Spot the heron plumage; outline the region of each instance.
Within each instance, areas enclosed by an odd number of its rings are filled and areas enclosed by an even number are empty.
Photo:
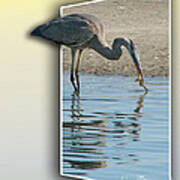
[[[143,76],[139,64],[139,58],[136,52],[136,49],[134,44],[132,41],[125,38],[116,38],[112,44],[112,46],[109,46],[105,39],[104,27],[101,21],[96,17],[92,15],[88,14],[71,14],[66,16],[62,17],[55,18],[48,22],[39,26],[32,31],[31,35],[35,36],[39,36],[45,39],[52,41],[61,45],[65,45],[71,48],[72,52],[71,80],[75,90],[79,92],[79,78],[78,76],[81,59],[82,50],[86,48],[91,48],[106,58],[110,60],[118,60],[122,54],[122,46],[126,47],[132,58],[136,66],[139,77],[140,85],[144,87],[147,92],[147,88],[145,88],[143,81]],[[75,58],[77,50],[79,50],[78,63],[76,70],[76,81],[77,87],[74,81],[74,76]]]
[[[86,46],[86,42],[87,44],[95,35],[99,36],[99,34],[103,34],[103,26],[101,22],[95,17],[91,15],[85,14],[72,14],[66,16],[53,19],[47,23],[44,24],[37,27],[32,33],[32,35],[40,36],[41,37],[48,40],[71,47],[74,47],[79,48],[82,46]]]

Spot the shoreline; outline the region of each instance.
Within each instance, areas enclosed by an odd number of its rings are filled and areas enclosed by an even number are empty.
[[[165,76],[169,76],[169,33],[168,10],[168,0],[158,1],[149,1],[147,2],[143,0],[127,0],[122,2],[115,0],[109,0],[86,6],[82,6],[70,8],[64,10],[64,15],[75,13],[86,13],[93,14],[99,18],[103,22],[107,41],[110,46],[112,44],[114,39],[118,37],[126,37],[132,39],[135,44],[136,45],[140,55],[140,61],[141,67],[144,77]],[[98,74],[96,75],[105,74],[116,74],[126,76],[136,76],[137,73],[133,61],[125,48],[121,57],[118,61],[111,61],[104,58],[95,51],[90,49],[86,49],[83,53],[83,57],[81,65],[81,73],[90,74]],[[70,72],[71,62],[71,52],[69,48],[64,48],[63,71],[66,71]]]

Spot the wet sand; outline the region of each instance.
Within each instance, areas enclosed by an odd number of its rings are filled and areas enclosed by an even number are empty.
[[[64,15],[72,13],[87,13],[96,15],[103,23],[105,28],[106,38],[107,42],[111,45],[115,37],[126,37],[132,39],[136,45],[138,49],[140,56],[140,61],[142,69],[144,76],[148,77],[157,76],[168,76],[169,72],[169,35],[168,4],[168,0],[121,0],[123,1],[115,0],[107,0],[109,1],[102,2],[95,4],[91,4],[87,6],[74,7],[69,9],[64,9]],[[118,61],[110,61],[103,57],[93,50],[88,49],[83,52],[83,58],[81,66],[81,73],[102,74],[119,74],[127,76],[132,75],[137,75],[136,70],[132,60],[128,54],[127,50],[123,49],[123,54]],[[63,67],[64,71],[70,71],[71,63],[71,52],[69,48],[65,48],[64,51]]]

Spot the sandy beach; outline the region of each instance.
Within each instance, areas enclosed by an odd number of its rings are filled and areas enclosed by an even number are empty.
[[[121,37],[126,37],[132,39],[136,45],[138,49],[140,56],[140,62],[141,66],[144,76],[148,77],[157,76],[168,76],[169,72],[169,62],[170,58],[169,53],[169,33],[168,0],[125,0],[121,1],[117,0],[110,0],[102,2],[95,4],[91,4],[87,6],[74,7],[69,9],[64,9],[64,15],[75,13],[87,13],[92,14],[98,17],[103,23],[105,28],[106,38],[107,42],[111,45],[113,42],[114,38]],[[81,66],[81,73],[106,74],[119,74],[127,76],[132,75],[137,75],[136,70],[132,60],[128,54],[127,50],[123,49],[123,54],[118,61],[111,61],[104,58],[93,50],[88,49],[83,52],[83,58]],[[64,48],[64,52],[63,67],[64,71],[70,71],[71,63],[71,53],[69,48]]]

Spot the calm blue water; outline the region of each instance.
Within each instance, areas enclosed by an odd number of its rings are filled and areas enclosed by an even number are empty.
[[[76,175],[88,178],[99,180],[169,180],[169,119],[168,78],[160,77],[145,79],[146,85],[150,91],[145,95],[143,90],[135,81],[135,77],[124,77],[116,75],[104,75],[100,76],[94,75],[85,75],[81,74],[81,91],[80,98],[73,96],[73,89],[69,79],[69,74],[65,73],[63,81],[64,88],[63,93],[63,173],[66,174]]]

